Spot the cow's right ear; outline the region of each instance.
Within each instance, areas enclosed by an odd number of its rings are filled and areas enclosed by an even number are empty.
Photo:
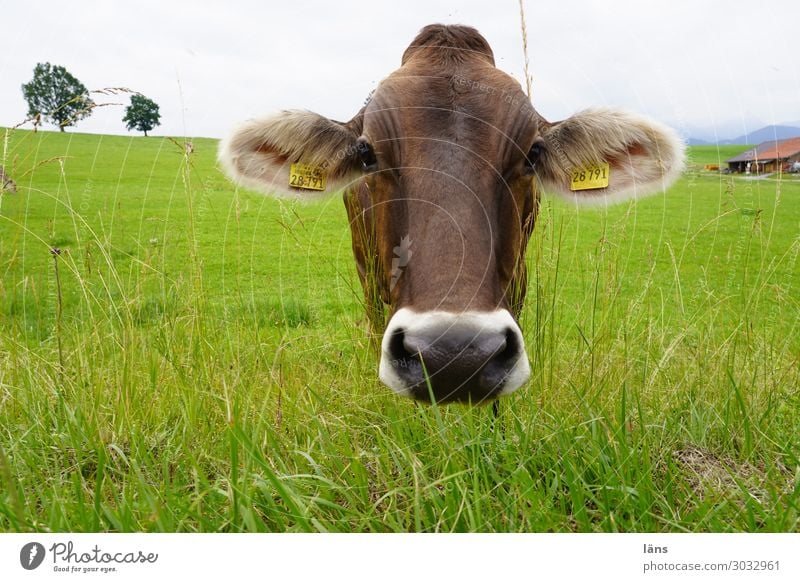
[[[356,145],[360,130],[357,118],[347,124],[334,121],[312,112],[292,110],[278,113],[269,117],[245,122],[219,143],[218,158],[227,175],[241,186],[274,196],[307,199],[323,196],[342,188],[359,175],[358,155]],[[290,171],[293,164],[305,164],[305,179]],[[324,190],[319,190],[319,175],[324,178]]]
[[[685,146],[674,130],[651,119],[621,110],[608,108],[597,108],[582,111],[560,122],[552,123],[540,120],[540,132],[542,139],[534,169],[545,191],[561,195],[577,203],[606,204],[664,191],[681,176],[685,163]]]

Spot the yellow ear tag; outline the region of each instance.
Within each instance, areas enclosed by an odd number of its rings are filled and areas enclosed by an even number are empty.
[[[325,191],[325,175],[322,167],[301,163],[294,163],[290,165],[289,186],[293,188],[310,190]]]
[[[607,188],[609,184],[610,168],[608,163],[600,163],[586,167],[573,169],[571,175],[571,182],[570,187],[571,191],[577,191],[586,190]]]

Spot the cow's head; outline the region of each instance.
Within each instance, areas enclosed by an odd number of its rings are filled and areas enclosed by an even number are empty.
[[[322,169],[327,179],[326,192],[344,189],[358,269],[370,308],[376,302],[389,305],[391,316],[381,342],[380,379],[395,392],[423,400],[480,402],[514,391],[529,378],[529,365],[522,334],[516,320],[525,292],[524,252],[539,206],[537,185],[580,202],[614,201],[663,190],[682,172],[683,146],[672,130],[645,118],[614,109],[592,109],[553,124],[538,115],[516,80],[495,67],[491,47],[475,29],[459,26],[430,25],[423,30],[403,54],[402,66],[380,84],[365,107],[349,122],[341,123],[307,111],[287,111],[242,125],[220,145],[220,159],[229,175],[242,185],[276,196],[313,197],[316,191],[289,187],[290,165],[298,161]]]

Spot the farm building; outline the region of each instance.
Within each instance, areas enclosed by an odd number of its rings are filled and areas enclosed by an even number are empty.
[[[770,140],[727,160],[728,167],[731,172],[767,173],[785,169],[792,164],[800,161],[800,137],[777,141]]]

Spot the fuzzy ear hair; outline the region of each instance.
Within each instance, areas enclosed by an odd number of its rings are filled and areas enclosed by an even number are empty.
[[[309,111],[289,110],[264,118],[245,122],[219,143],[218,159],[226,174],[234,181],[243,186],[272,196],[302,199],[318,198],[346,186],[355,176],[358,168],[356,161],[356,141],[358,136],[349,125],[334,121]],[[294,163],[302,163],[317,167],[325,174],[326,183],[325,192],[289,187],[290,166]]]
[[[545,145],[535,166],[536,173],[545,191],[555,193],[579,203],[608,204],[664,191],[682,174],[685,162],[685,145],[674,130],[656,121],[621,110],[606,108],[584,110],[565,120],[551,124],[544,122],[540,132]],[[608,187],[581,190],[572,190],[573,173],[592,166],[608,163]]]

